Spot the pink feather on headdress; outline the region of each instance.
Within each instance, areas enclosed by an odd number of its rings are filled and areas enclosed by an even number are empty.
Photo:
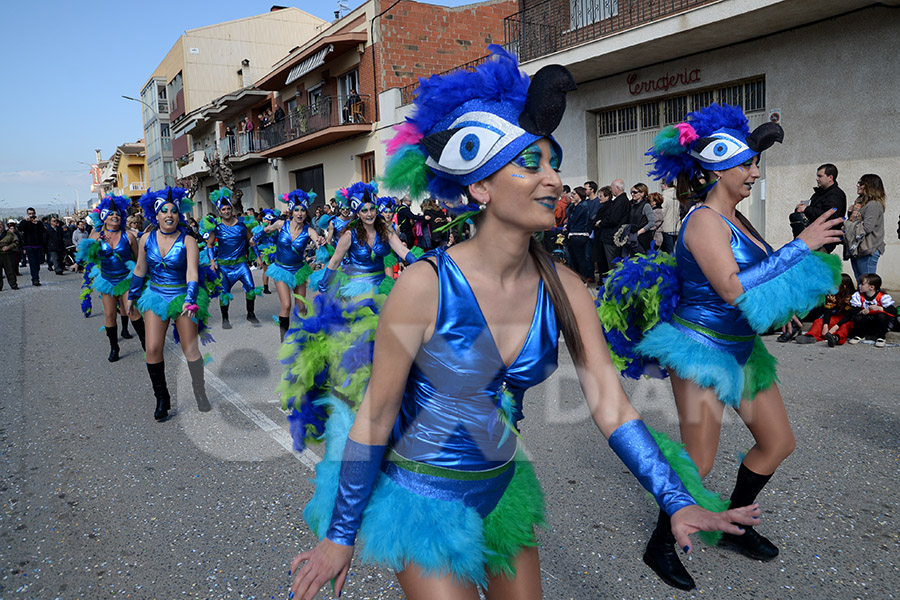
[[[425,136],[418,130],[414,124],[409,122],[405,122],[399,125],[396,125],[392,128],[397,132],[394,137],[386,142],[386,154],[390,156],[396,153],[402,147],[408,145],[413,145],[418,144],[420,140]]]
[[[679,144],[686,147],[699,138],[699,136],[694,129],[689,123],[683,122],[675,125],[675,127],[679,132]]]

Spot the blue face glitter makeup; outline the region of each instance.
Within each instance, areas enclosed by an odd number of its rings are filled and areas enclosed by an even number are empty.
[[[524,180],[525,176],[523,175],[514,173],[513,175],[512,173],[512,177],[517,178],[523,178]]]

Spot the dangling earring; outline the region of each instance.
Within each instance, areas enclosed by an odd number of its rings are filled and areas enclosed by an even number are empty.
[[[486,209],[487,203],[481,203],[483,204],[479,204],[478,210],[480,211],[484,211]]]

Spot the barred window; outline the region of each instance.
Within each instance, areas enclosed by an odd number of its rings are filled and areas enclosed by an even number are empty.
[[[664,119],[666,125],[677,123],[682,121],[685,117],[688,111],[688,96],[679,96],[677,97],[669,98],[664,100]]]
[[[692,94],[692,110],[698,110],[706,107],[717,101],[717,94],[716,90],[707,90]]]
[[[598,135],[602,136],[613,135],[617,133],[617,126],[616,122],[617,114],[617,109],[611,109],[598,113],[597,117]]]
[[[742,106],[746,112],[748,112],[764,110],[766,105],[765,96],[765,80],[749,82],[744,85],[745,104]]]
[[[659,102],[655,101],[640,105],[641,123],[641,128],[644,129],[658,128],[660,120],[660,109]]]
[[[743,109],[743,85],[740,84],[721,88],[720,92],[721,102],[735,106],[741,106]]]
[[[620,133],[624,132],[635,131],[638,129],[637,110],[637,106],[629,106],[618,109],[618,124],[619,122],[618,130]]]

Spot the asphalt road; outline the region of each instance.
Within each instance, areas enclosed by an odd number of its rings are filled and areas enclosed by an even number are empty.
[[[314,455],[291,453],[286,423],[273,393],[282,369],[277,360],[277,295],[258,300],[259,327],[246,323],[240,292],[230,314],[235,329],[221,331],[217,309],[211,322],[217,343],[202,349],[211,356],[207,378],[213,412],[197,412],[186,367],[176,346],[165,353],[176,415],[162,425],[152,419],[154,403],[138,340],[122,340],[122,360],[110,365],[100,306],[92,318],[82,318],[77,297],[80,276],[44,274],[43,287],[0,292],[0,444],[2,448],[0,499],[0,599],[287,598],[289,562],[298,550],[315,542],[299,515],[310,494]],[[759,497],[766,515],[760,530],[782,549],[775,562],[761,563],[698,544],[688,567],[699,585],[697,591],[675,594],[643,565],[641,557],[657,508],[618,461],[589,419],[569,359],[562,350],[560,371],[526,397],[523,436],[547,495],[548,527],[539,532],[544,598],[886,599],[900,596],[900,543],[897,518],[900,483],[900,394],[897,387],[900,348],[779,345],[770,336],[765,343],[780,361],[781,386],[799,445]],[[677,432],[670,389],[665,381],[625,382],[630,397],[649,423],[672,434]],[[727,416],[716,466],[708,480],[709,488],[729,494],[741,455],[753,442],[733,414]],[[354,567],[343,598],[403,598],[391,571]]]

